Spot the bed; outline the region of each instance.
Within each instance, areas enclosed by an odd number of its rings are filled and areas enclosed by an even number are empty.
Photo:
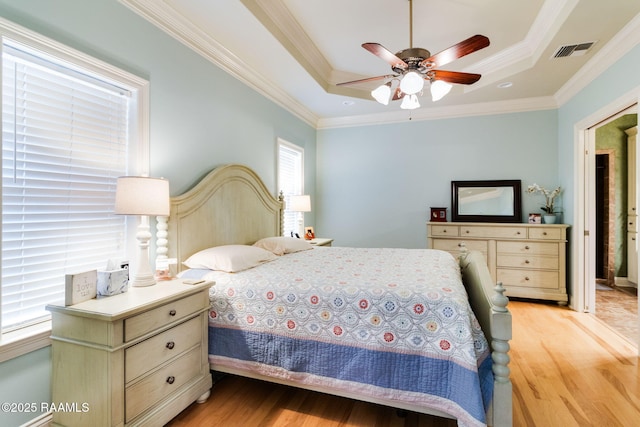
[[[458,261],[446,252],[429,250],[377,248],[306,247],[303,240],[282,237],[282,197],[273,197],[257,174],[245,166],[233,164],[215,168],[190,190],[172,199],[168,228],[168,240],[158,241],[158,251],[178,260],[180,274],[186,278],[206,277],[217,282],[211,290],[212,307],[209,318],[209,361],[212,370],[259,379],[457,420],[459,426],[510,426],[512,422],[511,383],[509,377],[509,341],[511,337],[511,318],[502,286],[492,282],[482,254],[466,250]],[[239,272],[211,271],[211,253],[230,249],[241,250],[240,260],[245,260],[245,254],[260,248],[257,265],[251,268],[235,267]]]

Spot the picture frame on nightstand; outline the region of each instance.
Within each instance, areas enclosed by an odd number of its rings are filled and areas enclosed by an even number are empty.
[[[92,270],[90,271],[65,275],[65,306],[74,305],[87,300],[95,298],[97,294],[97,270]]]
[[[304,230],[304,236],[305,240],[311,240],[315,238],[315,234],[314,229],[313,227],[305,227]]]

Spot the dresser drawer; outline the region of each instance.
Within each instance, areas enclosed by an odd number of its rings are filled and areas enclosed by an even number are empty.
[[[559,270],[559,262],[558,257],[531,256],[527,255],[511,254],[497,254],[497,267],[527,268],[528,269],[536,269]]]
[[[559,252],[559,245],[555,243],[535,242],[523,241],[497,241],[497,250],[498,254],[524,254],[537,255],[558,256]]]
[[[133,380],[192,347],[198,344],[202,341],[202,329],[203,321],[201,316],[199,316],[133,346],[125,350],[125,382],[128,383]]]
[[[174,322],[198,312],[204,308],[202,294],[194,294],[194,295],[172,302],[124,320],[124,335],[127,342]]]
[[[538,227],[534,228],[529,228],[529,239],[550,240],[560,240],[562,237],[562,229],[558,228],[546,227]]]
[[[164,398],[178,390],[192,379],[198,376],[202,367],[201,354],[201,347],[198,346],[187,353],[155,372],[136,383],[125,389],[125,421],[128,422]]]
[[[482,252],[486,254],[487,252],[487,242],[485,241],[472,240],[454,239],[433,239],[433,249],[437,249],[458,254],[462,249],[462,244],[469,251],[474,250]]]
[[[519,226],[501,227],[488,227],[466,226],[460,226],[460,236],[463,237],[488,238],[513,238],[524,239],[527,235],[527,228]]]
[[[459,234],[459,227],[450,225],[431,225],[431,236],[444,236],[457,237]]]
[[[559,289],[559,273],[556,271],[534,270],[523,270],[499,268],[497,270],[497,281],[502,282],[508,292],[509,288],[514,286],[519,287],[546,289]]]

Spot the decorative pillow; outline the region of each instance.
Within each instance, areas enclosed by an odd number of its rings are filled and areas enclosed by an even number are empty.
[[[206,249],[196,253],[189,257],[183,264],[190,268],[203,268],[228,272],[236,272],[248,269],[277,258],[274,254],[258,247],[245,245],[226,245]]]
[[[312,245],[303,239],[287,237],[268,237],[260,240],[253,245],[271,252],[276,255],[280,255],[302,251],[312,249]]]

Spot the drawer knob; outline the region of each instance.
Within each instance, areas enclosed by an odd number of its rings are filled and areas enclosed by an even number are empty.
[[[518,230],[516,233],[516,235],[520,235],[521,234]]]
[[[547,234],[546,230],[544,233],[543,231],[543,235],[546,236]]]
[[[468,230],[464,231],[468,234],[471,232]]]
[[[172,341],[168,342],[167,341],[166,348],[171,350],[172,349],[175,347],[175,343]]]
[[[443,233],[446,233],[447,232],[446,228],[444,231],[443,229]]]
[[[175,377],[173,376],[169,376],[166,381],[169,384],[173,384],[175,381]]]
[[[174,316],[176,315],[176,311],[177,310],[174,309],[170,310],[169,314],[170,316]]]
[[[529,281],[530,280],[529,277],[525,277],[525,281]]]
[[[525,249],[528,250],[531,248],[527,245],[526,247],[525,245]]]
[[[531,262],[528,260],[529,259],[525,260],[525,264],[529,264]]]

